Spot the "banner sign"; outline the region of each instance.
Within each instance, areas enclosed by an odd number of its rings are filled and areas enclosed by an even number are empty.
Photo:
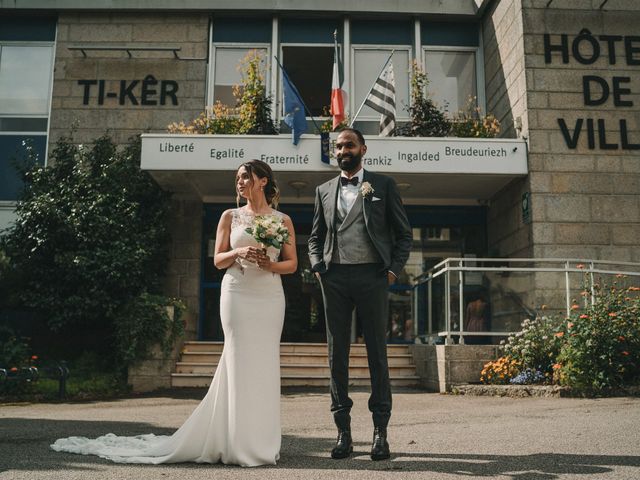
[[[143,134],[141,168],[145,170],[198,171],[236,170],[241,163],[254,159],[259,159],[269,164],[274,171],[294,171],[325,172],[337,169],[334,153],[334,144],[338,134],[332,133],[330,141],[331,160],[329,164],[323,162],[321,156],[321,141],[319,135],[303,135],[297,146],[292,145],[290,135],[209,135]],[[515,139],[473,139],[446,137],[442,138],[422,138],[365,136],[368,150],[363,160],[364,167],[373,171],[392,173],[457,173],[527,175],[527,149],[525,140]]]

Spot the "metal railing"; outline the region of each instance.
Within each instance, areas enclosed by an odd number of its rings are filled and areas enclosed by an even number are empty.
[[[625,276],[636,281],[640,280],[640,263],[587,259],[557,258],[447,258],[414,279],[413,304],[414,312],[418,312],[421,299],[419,287],[426,285],[427,314],[426,331],[423,335],[418,332],[418,322],[415,322],[415,334],[430,343],[444,340],[444,344],[453,344],[455,337],[461,345],[465,343],[465,337],[503,337],[516,333],[518,329],[503,330],[465,331],[465,298],[469,285],[465,283],[465,274],[481,274],[484,283],[488,275],[498,275],[505,278],[513,274],[530,274],[528,291],[518,293],[501,284],[499,279],[489,287],[485,286],[486,293],[500,295],[504,303],[512,302],[514,310],[506,310],[493,315],[497,318],[501,315],[521,315],[518,325],[522,319],[536,317],[545,306],[541,303],[538,307],[533,300],[526,301],[525,296],[535,297],[535,292],[541,292],[541,296],[551,296],[561,294],[564,299],[562,308],[555,304],[550,310],[559,313],[564,309],[568,317],[572,309],[572,290],[579,286],[586,306],[588,301],[593,306],[596,295],[596,276]],[[434,300],[444,301],[444,308],[440,308],[439,316],[444,316],[444,328],[435,330]],[[564,279],[551,286],[545,284],[543,280],[534,277],[540,274],[549,274],[562,275]],[[434,283],[443,278],[444,287],[442,293],[434,299]],[[572,281],[571,274],[580,274],[582,278],[581,282]]]

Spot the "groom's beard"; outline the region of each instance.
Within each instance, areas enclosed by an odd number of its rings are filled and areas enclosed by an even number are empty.
[[[348,172],[352,172],[358,169],[361,163],[362,159],[362,155],[358,154],[354,155],[342,155],[337,157],[337,161],[340,168],[344,171]]]

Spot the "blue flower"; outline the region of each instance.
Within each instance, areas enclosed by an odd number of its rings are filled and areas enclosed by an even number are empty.
[[[521,372],[510,380],[510,383],[516,385],[533,384],[540,383],[544,382],[545,378],[544,374],[538,370],[526,369]]]

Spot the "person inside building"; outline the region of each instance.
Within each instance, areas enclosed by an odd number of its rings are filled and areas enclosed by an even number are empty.
[[[466,307],[464,330],[470,332],[489,332],[489,305],[486,300],[486,296],[482,291],[472,294]],[[489,337],[477,336],[469,336],[465,337],[465,344],[484,344],[488,343]]]

